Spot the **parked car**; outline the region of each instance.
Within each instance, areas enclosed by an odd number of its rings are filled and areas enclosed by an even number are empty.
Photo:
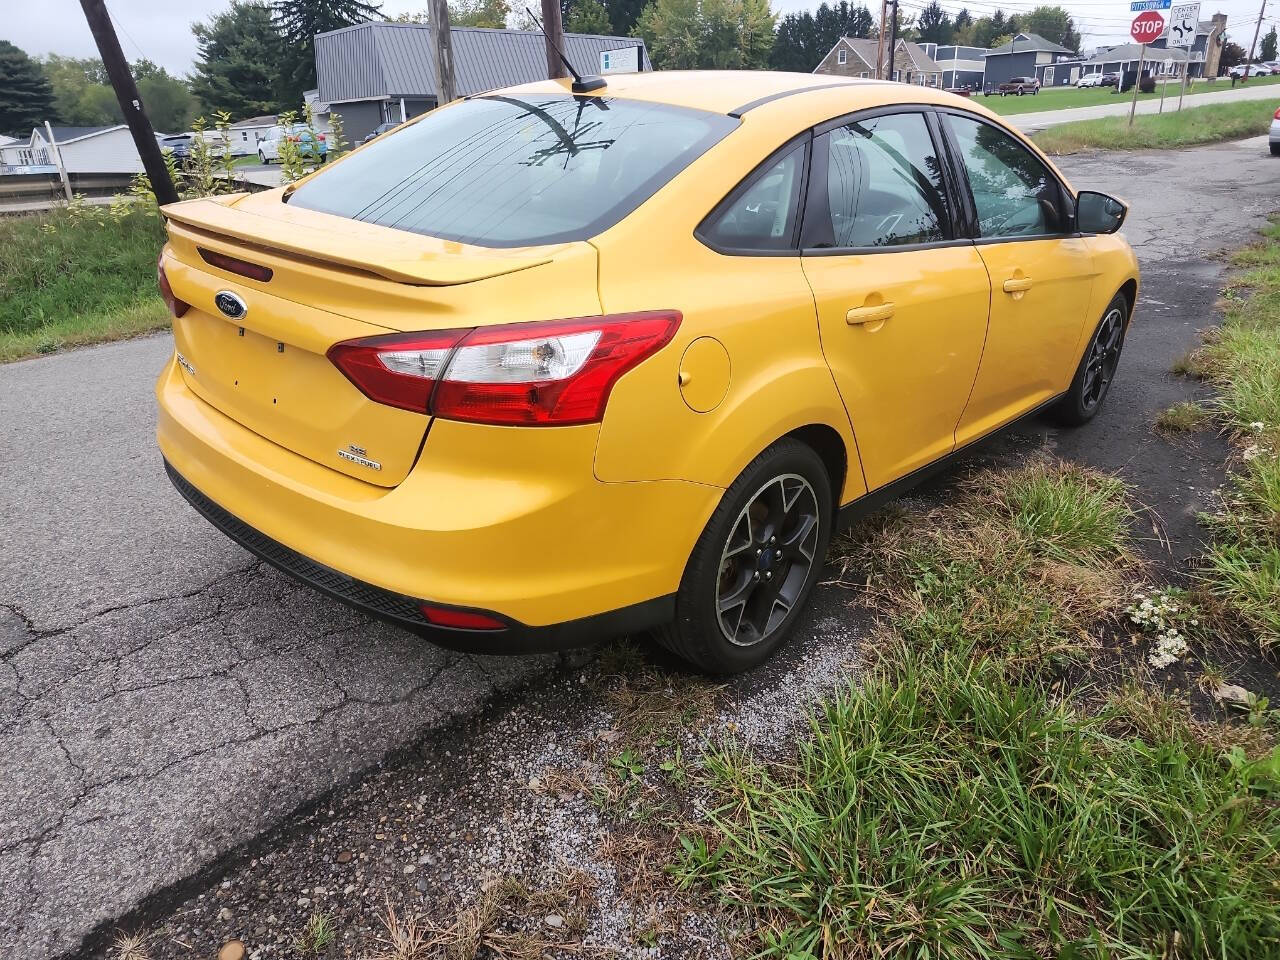
[[[1269,76],[1271,71],[1267,68],[1256,64],[1239,64],[1229,70],[1229,75],[1238,79],[1246,76],[1250,77]]]
[[[317,132],[313,141],[311,130],[305,125],[295,124],[291,126],[278,125],[272,126],[258,143],[257,150],[260,163],[267,164],[280,161],[280,142],[287,140],[297,144],[300,157],[306,160],[317,159],[322,164],[327,156],[326,134]]]
[[[162,151],[166,150],[172,153],[174,160],[181,166],[189,159],[195,134],[185,133],[162,137],[159,142]]]
[[[1040,81],[1034,77],[1013,77],[995,86],[995,92],[1002,96],[1013,95],[1038,94],[1040,87]]]
[[[1084,74],[1077,81],[1076,86],[1080,88],[1087,88],[1109,86],[1113,86],[1118,82],[1119,78],[1118,74],[1110,73],[1095,72]]]
[[[972,96],[972,89],[968,87],[953,87],[946,89],[946,92],[962,97],[969,98]]]
[[[1280,109],[1277,109],[1273,117],[1269,132],[1269,143],[1270,151],[1273,156],[1280,156]]]
[[[1010,421],[1043,408],[1068,425],[1091,420],[1113,384],[1138,288],[1138,261],[1118,231],[1127,207],[1105,194],[1075,190],[1031,141],[996,115],[926,86],[849,85],[837,77],[741,71],[693,73],[674,86],[662,72],[630,75],[590,95],[572,95],[569,81],[544,81],[456,101],[290,188],[166,205],[168,241],[158,260],[159,286],[172,314],[176,349],[158,381],[158,443],[173,483],[198,511],[248,550],[344,602],[454,648],[515,652],[591,643],[614,633],[653,629],[661,642],[708,672],[737,672],[763,662],[800,621],[834,530],[904,490]]]
[[[394,129],[402,124],[402,121],[387,121],[380,124],[372,131],[361,140],[361,144],[368,143],[377,137]]]

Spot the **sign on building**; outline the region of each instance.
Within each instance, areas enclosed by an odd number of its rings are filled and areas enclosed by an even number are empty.
[[[600,75],[641,72],[641,47],[637,45],[600,51]]]

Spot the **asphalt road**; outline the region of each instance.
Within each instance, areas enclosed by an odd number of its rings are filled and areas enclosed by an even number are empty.
[[[429,741],[443,727],[556,668],[553,657],[498,659],[451,655],[344,609],[253,560],[198,517],[169,486],[154,447],[152,381],[172,347],[164,335],[0,366],[0,739],[0,956],[51,957],[74,950],[88,933],[252,839],[286,815],[395,753]],[[1105,414],[1083,429],[1065,434],[1033,419],[996,441],[1005,454],[1044,447],[1120,472],[1135,483],[1185,552],[1195,537],[1194,517],[1217,478],[1150,434],[1155,413],[1191,389],[1168,375],[1169,364],[1209,321],[1221,269],[1212,252],[1241,243],[1279,202],[1280,165],[1259,139],[1189,151],[1068,158],[1061,164],[1074,183],[1119,193],[1133,204],[1126,231],[1144,263],[1144,298]],[[840,613],[840,603],[825,593],[817,599],[828,617]],[[742,684],[767,685],[776,674],[766,671]]]

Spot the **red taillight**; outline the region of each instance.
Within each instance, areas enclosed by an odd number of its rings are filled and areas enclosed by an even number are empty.
[[[506,629],[507,624],[495,617],[483,613],[439,606],[424,603],[419,606],[423,616],[433,625],[455,629],[489,631]]]
[[[274,274],[271,268],[257,264],[204,248],[197,247],[198,251],[205,262],[211,265],[232,273],[262,282],[269,282]]]
[[[1280,120],[1280,109],[1277,109],[1274,115],[1274,119],[1279,120]]]
[[[296,135],[291,135],[287,137],[288,141],[296,143],[300,141],[300,137]]]
[[[509,324],[474,329],[368,338],[337,344],[329,350],[329,358],[372,400],[453,420],[502,425],[568,425],[601,421],[611,389],[621,376],[669,342],[682,320],[679,311],[655,311],[555,321]]]
[[[326,139],[326,135],[323,133],[318,133],[317,137],[319,141],[324,142]]]
[[[189,308],[189,304],[175,297],[168,280],[164,266],[164,254],[162,249],[157,261],[157,277],[160,293],[170,312],[176,318],[182,317]]]

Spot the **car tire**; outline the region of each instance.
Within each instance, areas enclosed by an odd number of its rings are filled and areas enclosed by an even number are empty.
[[[692,551],[677,592],[674,621],[656,631],[658,641],[669,650],[710,674],[732,674],[753,668],[766,660],[785,640],[801,616],[820,572],[831,536],[834,512],[830,478],[824,462],[811,447],[793,438],[783,438],[756,457],[726,491]]]
[[[266,158],[264,153],[260,150],[258,153],[261,165],[268,165],[268,162]]]
[[[1280,156],[1280,142],[1270,142],[1270,153],[1274,156]]]
[[[1054,418],[1063,425],[1078,426],[1090,421],[1101,408],[1116,374],[1128,327],[1129,309],[1128,301],[1122,293],[1118,293],[1108,305],[1089,340],[1069,389],[1052,410]]]

